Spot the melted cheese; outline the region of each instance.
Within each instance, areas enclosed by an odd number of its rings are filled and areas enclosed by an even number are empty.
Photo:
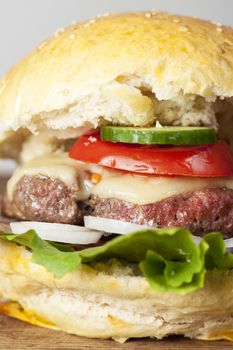
[[[47,320],[41,316],[36,314],[35,312],[28,309],[22,308],[22,307],[19,303],[15,302],[12,301],[4,304],[0,304],[0,313],[13,317],[32,324],[35,325],[57,329],[57,328],[54,323],[51,322]]]
[[[86,172],[90,172],[101,173],[102,169],[97,166],[76,161],[68,157],[67,153],[58,153],[50,156],[46,156],[38,157],[24,164],[15,171],[13,175],[10,179],[7,184],[7,194],[9,199],[12,200],[14,191],[16,185],[23,176],[33,176],[38,175],[45,176],[49,177],[53,179],[58,179],[65,183],[69,187],[78,186],[79,190],[77,200],[81,200],[85,199],[89,197],[91,184],[87,177]]]
[[[199,190],[208,187],[226,187],[233,190],[233,177],[211,178],[184,177],[144,176],[132,174],[127,174],[112,170],[107,170],[95,165],[87,164],[70,159],[65,152],[49,156],[36,158],[25,164],[16,170],[12,178],[8,181],[7,190],[9,200],[13,199],[13,193],[16,185],[23,176],[29,176],[42,175],[61,180],[70,187],[78,185],[79,191],[77,196],[77,200],[83,200],[88,198],[92,194],[104,198],[113,198],[141,205],[157,202],[169,197],[181,194],[186,192]],[[101,174],[101,180],[96,184],[92,183],[87,176],[87,172],[96,173]]]
[[[206,187],[225,187],[233,189],[233,178],[209,178],[183,177],[145,176],[130,174],[123,174],[118,172],[105,170],[102,175],[102,180],[95,186],[91,188],[91,193],[102,198],[115,198],[141,205],[160,201],[168,197],[191,191],[199,190]]]

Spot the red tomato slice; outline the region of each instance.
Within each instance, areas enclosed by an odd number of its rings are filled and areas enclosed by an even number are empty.
[[[225,141],[221,140],[212,145],[192,146],[151,146],[133,145],[107,142],[100,139],[99,135],[84,135],[76,141],[69,153],[70,157],[83,162],[99,164],[103,166],[126,171],[144,174],[165,175],[197,176],[202,177],[210,177],[233,176],[233,156],[229,147]]]

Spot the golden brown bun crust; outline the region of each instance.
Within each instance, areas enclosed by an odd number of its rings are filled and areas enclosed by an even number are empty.
[[[183,334],[188,337],[206,339],[233,339],[233,300],[232,296],[233,284],[233,271],[214,271],[208,273],[204,289],[185,295],[180,295],[173,293],[156,293],[152,291],[144,278],[134,273],[133,265],[109,265],[107,270],[98,265],[94,268],[84,265],[75,272],[67,274],[61,279],[56,279],[42,267],[31,262],[31,254],[24,248],[0,240],[0,300],[0,312],[13,316],[34,324],[62,330],[82,336],[102,338],[113,338],[122,342],[131,337],[151,337],[162,338],[170,334]]]
[[[152,91],[159,100],[175,99],[179,94],[203,96],[206,100],[213,99],[217,96],[226,97],[233,97],[233,30],[229,28],[198,19],[154,12],[105,16],[75,25],[60,31],[51,39],[43,43],[9,72],[0,83],[0,139],[4,139],[7,133],[22,127],[26,127],[33,131],[44,128],[57,129],[64,129],[68,127],[89,127],[98,124],[100,116],[104,116],[111,122],[121,122],[125,124],[144,125],[152,122],[154,106],[150,99],[140,91],[138,87]]]

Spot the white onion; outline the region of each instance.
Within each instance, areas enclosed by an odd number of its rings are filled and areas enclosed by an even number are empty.
[[[29,230],[35,230],[39,236],[41,238],[45,240],[59,242],[63,243],[78,244],[90,244],[98,242],[103,234],[103,232],[87,229],[87,228],[74,225],[42,222],[29,222],[23,221],[21,222],[14,222],[10,223],[11,230],[15,234],[21,234]]]
[[[105,232],[118,234],[122,234],[122,235],[135,232],[140,230],[147,229],[155,229],[155,228],[148,225],[144,225],[134,224],[129,222],[125,222],[118,220],[89,216],[85,216],[84,218],[85,228],[100,230]],[[233,238],[228,238],[230,239],[224,239],[225,246],[228,248],[233,248]],[[192,235],[192,238],[195,243],[198,244],[201,242],[202,237],[198,236]]]
[[[230,239],[224,239],[224,243],[227,248],[233,248],[233,238],[228,238]],[[201,241],[202,237],[196,236],[193,235],[192,237],[194,242],[197,244],[199,244]]]
[[[193,238],[194,243],[199,244],[201,241],[202,237],[198,236],[196,236],[192,235],[192,240]]]
[[[124,222],[119,220],[109,219],[98,217],[88,216],[84,216],[84,221],[85,227],[90,229],[94,229],[107,232],[107,233],[122,234],[122,235],[135,232],[140,230],[147,229],[152,229],[154,228],[147,225],[141,225],[128,222]]]
[[[227,249],[228,248],[233,248],[233,238],[228,238],[230,239],[224,239],[224,243]],[[196,236],[192,235],[192,237],[193,241],[197,244],[201,244],[200,243],[202,239],[202,237],[200,236]]]
[[[225,246],[228,248],[233,248],[233,238],[228,238],[230,239],[224,239]]]
[[[84,216],[85,227],[74,225],[40,222],[25,221],[19,222],[13,222],[9,224],[13,234],[22,234],[29,230],[35,230],[40,237],[45,240],[63,243],[78,244],[93,244],[98,242],[103,235],[114,233],[123,235],[146,229],[155,229],[148,225],[141,225],[123,221],[89,216]],[[233,248],[233,237],[228,239],[224,239],[225,246],[228,248]],[[197,244],[201,242],[202,237],[192,235],[193,241]]]

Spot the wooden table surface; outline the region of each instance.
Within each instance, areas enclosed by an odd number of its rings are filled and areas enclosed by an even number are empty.
[[[0,176],[0,197],[1,195],[1,194],[5,192],[5,187],[7,180],[6,178],[1,178]],[[0,170],[1,172],[1,168]]]
[[[107,340],[89,339],[72,335],[57,331],[50,330],[30,325],[20,321],[1,315],[0,316],[0,350],[26,350],[31,349],[35,350],[39,349],[50,350],[75,350],[113,350],[117,349],[154,350],[169,350],[186,349],[191,350],[195,349],[206,350],[218,350],[233,349],[233,344],[226,341],[217,341],[211,342],[190,340],[182,337],[170,337],[161,341],[148,339],[138,340],[130,340],[123,344],[117,343],[111,340]],[[2,193],[6,180],[0,178],[0,191]]]
[[[176,350],[180,349],[187,350],[199,349],[202,350],[218,350],[233,349],[233,344],[229,342],[221,341],[210,342],[189,340],[182,337],[170,337],[161,341],[148,339],[136,340],[130,340],[123,344],[120,344],[111,340],[107,340],[89,339],[72,335],[57,331],[50,330],[30,325],[20,321],[9,318],[5,316],[0,316],[0,350],[26,350],[31,349],[35,350],[39,349],[52,350],[58,350],[62,349],[67,350],[117,350],[121,349],[126,350]]]

